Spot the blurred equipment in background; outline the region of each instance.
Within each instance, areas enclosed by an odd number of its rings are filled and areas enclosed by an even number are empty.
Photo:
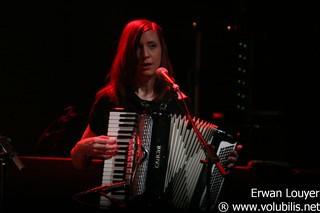
[[[82,115],[77,107],[73,106],[68,106],[64,109],[64,113],[56,119],[51,122],[48,126],[43,132],[39,138],[34,148],[34,154],[38,156],[66,157],[70,157],[70,151],[76,141],[80,139],[86,121]]]

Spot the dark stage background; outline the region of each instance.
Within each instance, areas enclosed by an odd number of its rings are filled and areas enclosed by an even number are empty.
[[[1,1],[0,10],[0,96],[0,134],[11,138],[12,144],[20,155],[28,155],[67,156],[71,147],[79,138],[85,126],[88,113],[96,91],[103,86],[105,76],[116,50],[117,40],[125,23],[134,18],[148,18],[159,22],[164,28],[171,58],[176,73],[175,78],[182,91],[188,94],[193,98],[200,117],[218,125],[221,129],[237,136],[239,143],[244,145],[238,164],[246,165],[249,160],[260,160],[285,162],[296,168],[319,169],[318,150],[319,104],[318,98],[319,84],[316,75],[319,71],[319,14],[315,6],[304,2],[278,4],[276,1],[223,1],[184,3],[173,6],[173,2],[168,3],[151,0],[140,5],[139,1],[113,3],[109,1],[99,2],[40,2],[17,3],[9,1]],[[223,113],[224,117],[219,119],[211,115],[215,112]],[[193,28],[192,21],[198,22],[198,28]],[[50,144],[50,150],[41,149]],[[231,25],[231,30],[227,30],[227,25]]]

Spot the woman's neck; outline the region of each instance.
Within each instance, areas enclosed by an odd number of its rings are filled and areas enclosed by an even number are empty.
[[[138,97],[143,100],[152,101],[154,98],[154,94],[153,89],[151,89],[147,87],[140,87],[135,91],[137,92],[135,92]]]
[[[141,82],[141,81],[137,83],[137,87],[135,92],[138,97],[143,100],[152,101],[154,98],[155,97],[154,90],[153,85],[154,87],[154,78],[151,78],[146,81]]]

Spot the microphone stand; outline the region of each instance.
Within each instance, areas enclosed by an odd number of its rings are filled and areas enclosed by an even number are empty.
[[[206,157],[206,159],[202,161],[202,162],[206,164],[206,168],[207,183],[206,181],[207,187],[206,193],[207,203],[207,210],[209,213],[210,209],[210,205],[209,207],[210,201],[210,187],[211,171],[213,167],[213,165],[216,165],[217,169],[218,169],[222,176],[226,175],[227,173],[222,165],[218,156],[217,156],[215,151],[212,145],[208,144],[196,126],[184,99],[182,98],[183,104],[186,114],[186,116],[188,120],[192,126],[201,145],[205,153]],[[183,98],[183,95],[179,88],[178,84],[173,83],[172,85],[171,83],[171,89]]]
[[[6,170],[6,164],[8,159],[11,159],[19,169],[19,170],[23,170],[25,167],[24,165],[19,158],[18,159],[17,153],[10,143],[12,141],[8,138],[0,135],[0,161],[1,165],[0,170],[1,177],[0,178],[1,183],[0,188],[0,210],[4,209],[3,208],[4,181]]]
[[[8,158],[11,159],[13,161],[20,171],[24,170],[25,168],[25,167],[21,160],[18,158],[17,153],[13,146],[11,144],[11,139],[10,139],[6,137],[0,136],[0,146],[4,152],[6,154],[10,157]]]
[[[3,208],[4,198],[3,199],[4,185],[4,181],[6,180],[4,180],[6,173],[6,157],[1,151],[0,149],[0,164],[1,162],[0,173],[1,177],[0,178],[1,183],[0,184],[0,209],[2,212]]]

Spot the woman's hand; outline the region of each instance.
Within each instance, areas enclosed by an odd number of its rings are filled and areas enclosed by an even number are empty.
[[[238,144],[234,150],[232,150],[228,158],[228,163],[227,166],[226,164],[227,170],[229,170],[235,166],[238,160],[239,155],[239,151],[242,149],[242,145]]]
[[[83,155],[88,156],[100,158],[108,159],[112,157],[116,154],[118,150],[118,146],[114,137],[104,136],[106,135],[100,135],[102,136],[97,136],[86,138],[83,139],[78,142],[75,147],[75,150]]]

